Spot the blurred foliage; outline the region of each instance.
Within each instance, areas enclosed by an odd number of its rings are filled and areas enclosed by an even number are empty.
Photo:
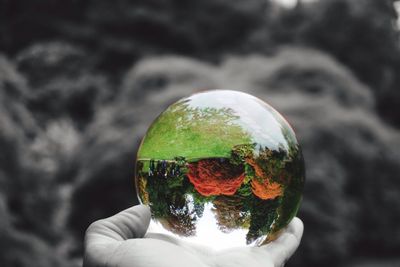
[[[373,258],[374,266],[389,266],[400,245],[400,197],[398,177],[400,173],[399,137],[400,115],[400,58],[397,19],[392,0],[327,0],[298,4],[294,9],[286,9],[262,0],[228,2],[224,0],[192,2],[182,0],[158,1],[120,0],[116,1],[2,0],[0,4],[0,203],[0,266],[78,266],[82,255],[82,240],[85,229],[92,221],[107,216],[136,203],[132,179],[136,149],[150,122],[172,102],[197,90],[211,88],[229,88],[247,91],[268,101],[288,118],[295,128],[305,156],[307,177],[303,204],[299,216],[304,220],[306,228],[302,245],[288,264],[294,266],[371,266],[368,259]]]
[[[56,39],[69,40],[83,45],[90,48],[96,59],[99,66],[110,71],[120,70],[132,63],[133,59],[150,54],[166,52],[179,53],[190,55],[200,55],[211,59],[218,53],[240,44],[247,34],[262,21],[265,8],[269,6],[268,2],[259,0],[242,0],[229,3],[223,0],[206,0],[198,3],[187,0],[119,0],[111,2],[106,0],[63,1],[59,0],[31,1],[27,3],[21,0],[11,1],[4,0],[0,18],[1,30],[0,49],[10,53],[14,53],[38,40]]]
[[[400,113],[396,108],[400,103],[400,55],[399,34],[396,21],[398,17],[393,4],[395,0],[324,0],[305,4],[301,2],[293,9],[283,9],[266,0],[243,0],[231,2],[223,0],[209,0],[194,3],[188,0],[150,1],[137,0],[99,1],[88,0],[82,1],[70,0],[66,1],[54,0],[39,1],[3,0],[0,7],[0,49],[13,56],[23,49],[40,41],[61,40],[73,43],[90,50],[87,61],[110,74],[123,72],[132,62],[145,56],[172,53],[192,56],[214,62],[219,60],[226,54],[255,52],[270,53],[283,44],[296,44],[315,47],[329,53],[350,68],[361,80],[369,85],[376,95],[376,105],[381,116],[394,125],[400,126]]]
[[[286,43],[297,43],[318,48],[331,54],[350,68],[359,78],[370,86],[376,96],[378,110],[384,118],[400,127],[400,115],[396,108],[400,103],[400,94],[398,89],[400,85],[400,44],[399,33],[396,22],[398,17],[392,0],[363,0],[359,1],[337,0],[326,0],[307,5],[301,5],[297,8],[286,12],[276,20],[276,26],[280,29],[273,32],[274,38]]]

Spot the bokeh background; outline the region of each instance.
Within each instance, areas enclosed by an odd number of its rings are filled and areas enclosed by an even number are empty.
[[[400,47],[398,14],[400,1],[382,0],[317,0],[311,1],[279,0],[204,0],[200,1],[178,0],[29,0],[0,0],[0,266],[9,267],[74,267],[82,264],[82,243],[85,229],[94,220],[108,216],[137,203],[133,182],[133,169],[138,144],[152,120],[171,103],[194,92],[214,88],[228,88],[249,92],[269,102],[291,122],[303,147],[306,162],[307,178],[303,202],[299,215],[306,225],[302,245],[286,266],[328,266],[363,267],[400,266]]]

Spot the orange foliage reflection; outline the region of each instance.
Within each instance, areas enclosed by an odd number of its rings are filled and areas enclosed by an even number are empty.
[[[271,199],[273,199],[277,197],[282,195],[282,188],[280,184],[275,182],[271,182],[269,178],[263,178],[262,182],[257,181],[257,179],[253,179],[251,182],[252,188],[252,192],[258,197],[264,200]]]
[[[282,195],[283,188],[282,188],[281,184],[271,181],[271,180],[265,173],[262,169],[256,162],[255,160],[251,158],[247,158],[246,161],[249,164],[254,168],[256,176],[260,179],[252,179],[251,184],[252,188],[252,192],[258,197],[264,200],[271,199],[273,199],[277,197]]]
[[[233,195],[241,185],[245,177],[244,168],[243,166],[236,166],[223,159],[204,159],[195,163],[191,163],[188,167],[189,171],[187,175],[190,181],[198,192],[203,196],[220,195]]]

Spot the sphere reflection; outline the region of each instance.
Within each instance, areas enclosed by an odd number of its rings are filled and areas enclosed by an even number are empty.
[[[303,158],[293,130],[280,114],[267,104],[256,97],[241,92],[225,90],[216,90],[196,94],[180,100],[169,107],[154,121],[143,139],[137,156],[135,181],[138,195],[142,203],[150,206],[152,214],[151,226],[153,231],[172,234],[177,237],[221,249],[229,247],[263,244],[272,238],[289,223],[298,210],[305,178]]]

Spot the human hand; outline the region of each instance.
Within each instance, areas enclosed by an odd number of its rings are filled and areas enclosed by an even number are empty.
[[[276,240],[259,247],[249,247],[230,249],[216,252],[208,248],[195,245],[166,235],[153,233],[146,233],[150,220],[150,213],[149,208],[143,205],[138,205],[123,211],[111,217],[97,221],[91,224],[86,232],[85,243],[84,267],[179,267],[183,266],[198,267],[241,267],[245,266],[254,267],[274,267],[283,266],[295,251],[300,243],[303,231],[303,222],[295,217]]]

